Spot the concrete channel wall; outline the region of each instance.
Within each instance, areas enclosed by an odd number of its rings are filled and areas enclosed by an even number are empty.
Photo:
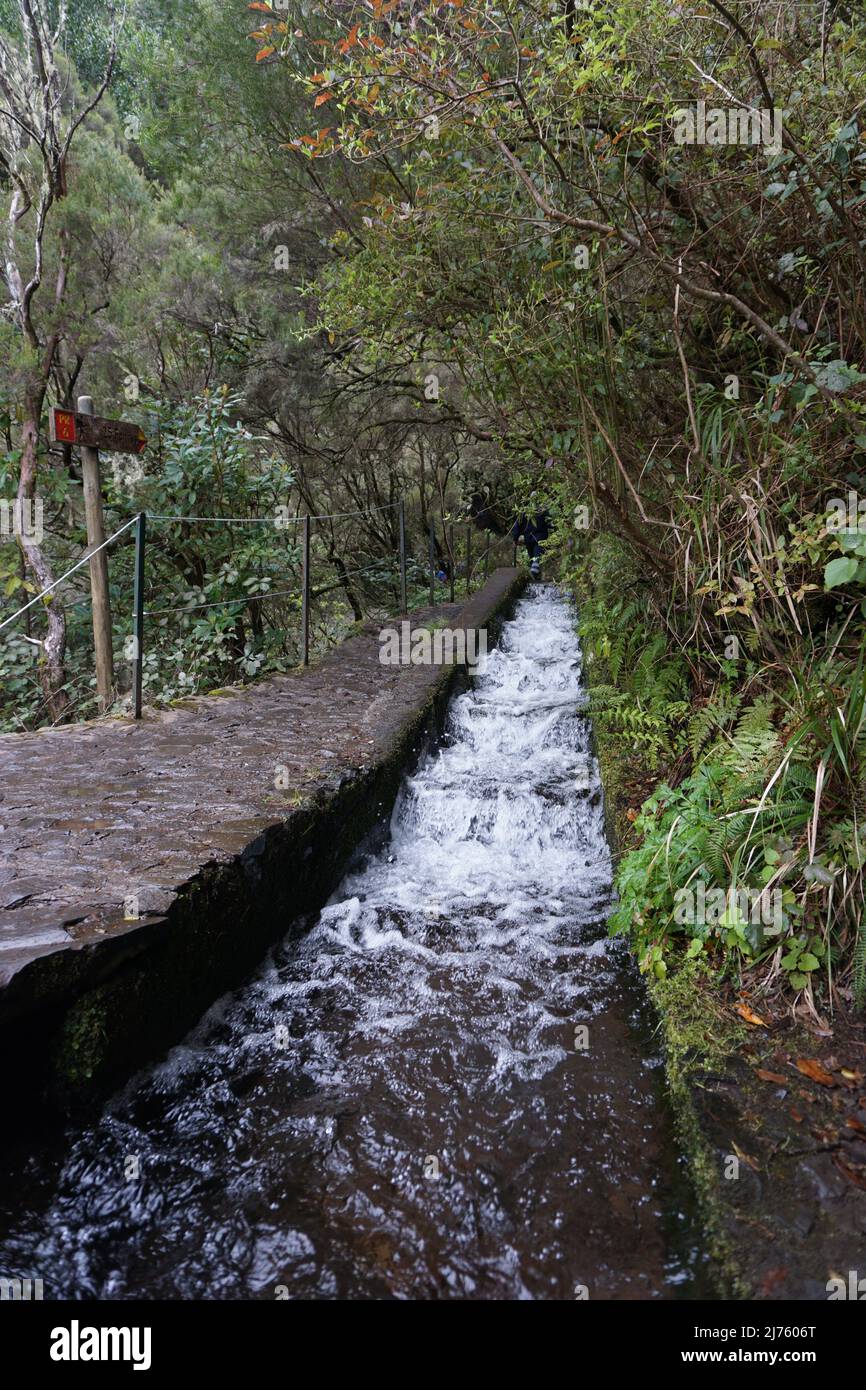
[[[0,792],[0,1029],[0,1095],[23,1109],[74,1108],[95,1100],[179,1040],[220,993],[240,983],[270,947],[323,906],[360,843],[389,817],[402,776],[439,729],[461,666],[382,666],[378,623],[350,638],[311,670],[194,700],[138,723],[113,719],[0,739],[4,791]],[[524,572],[500,568],[467,603],[412,613],[412,629],[434,624],[488,631],[488,644],[525,583]],[[131,897],[140,916],[127,921]]]

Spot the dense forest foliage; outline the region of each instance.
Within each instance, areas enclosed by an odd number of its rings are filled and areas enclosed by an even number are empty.
[[[40,257],[40,283],[25,305],[12,280],[0,328],[5,369],[0,377],[0,496],[15,498],[20,476],[43,507],[43,546],[0,546],[0,580],[6,609],[16,608],[75,563],[85,541],[80,468],[72,450],[48,448],[47,406],[74,406],[79,392],[92,395],[98,415],[136,420],[151,441],[144,456],[104,455],[103,480],[108,532],[134,514],[239,518],[232,525],[163,521],[149,525],[144,696],[153,704],[295,664],[298,658],[301,560],[297,516],[338,517],[313,526],[314,642],[325,646],[367,613],[395,608],[399,498],[406,498],[411,544],[409,580],[426,585],[427,533],[435,515],[439,565],[449,571],[450,522],[466,516],[476,461],[457,431],[458,419],[439,419],[419,368],[403,380],[356,373],[319,320],[316,278],[335,257],[334,238],[351,225],[361,183],[347,167],[326,178],[282,148],[307,124],[306,98],[286,91],[282,74],[258,66],[244,6],[142,0],[120,25],[102,3],[34,7],[47,26],[41,45],[57,65],[56,139],[77,128],[59,174],[18,133],[31,104],[34,126],[41,119],[37,48],[14,2],[5,5],[7,70],[15,74],[19,119],[5,122],[8,255],[25,287]],[[3,724],[13,730],[97,712],[86,568],[45,607],[2,634]],[[127,531],[109,553],[119,709],[125,704],[132,605],[133,536]],[[39,197],[56,182],[42,228]],[[482,546],[474,544],[472,567],[482,564]],[[271,591],[268,603],[243,599]]]
[[[317,514],[316,557],[325,578],[315,620],[321,645],[395,600],[396,501],[406,498],[419,586],[431,520],[443,572],[453,567],[448,526],[484,508],[501,531],[520,508],[548,506],[556,524],[548,561],[578,594],[596,726],[654,778],[620,865],[614,926],[631,933],[644,968],[663,975],[676,949],[786,992],[812,1009],[866,994],[864,899],[866,522],[866,141],[866,23],[861,6],[838,0],[586,0],[420,3],[415,0],[132,1],[122,21],[96,0],[0,0],[0,170],[6,230],[0,393],[0,494],[45,501],[45,542],[0,546],[3,605],[10,611],[59,575],[83,547],[80,475],[71,451],[47,449],[45,408],[91,393],[101,413],[139,421],[154,445],[105,477],[107,514],[239,518],[223,527],[169,519],[151,527],[147,693],[153,703],[297,662],[297,532],[242,520]],[[14,730],[94,712],[87,604],[58,596],[6,634],[0,665],[4,727]],[[129,630],[131,542],[127,533],[110,557],[118,653]],[[683,909],[698,881],[727,895],[714,915]]]

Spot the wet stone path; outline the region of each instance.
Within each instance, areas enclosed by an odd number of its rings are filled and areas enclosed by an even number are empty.
[[[0,739],[0,988],[37,957],[135,929],[126,916],[137,911],[143,921],[167,912],[179,888],[206,863],[230,858],[312,790],[336,786],[342,777],[376,761],[393,733],[421,703],[442,672],[432,667],[383,666],[379,660],[378,623],[343,643],[314,668],[214,696],[192,699],[166,712],[147,712],[143,721],[108,719]],[[459,619],[459,604],[413,613],[413,623]],[[500,570],[487,587],[494,594],[514,572]]]

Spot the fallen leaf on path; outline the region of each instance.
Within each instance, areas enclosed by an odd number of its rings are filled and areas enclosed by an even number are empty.
[[[785,1085],[789,1085],[789,1078],[782,1074],[766,1070],[759,1068],[755,1068],[755,1075],[761,1080]]]
[[[757,1160],[739,1147],[736,1142],[732,1141],[732,1149],[736,1156],[743,1162],[757,1172],[760,1166]]]
[[[803,1074],[817,1083],[827,1087],[834,1087],[838,1084],[835,1078],[815,1059],[797,1059],[796,1068]]]
[[[839,1140],[839,1131],[828,1128],[814,1127],[811,1131],[812,1136],[821,1144],[827,1146],[832,1146],[838,1144]]]
[[[788,1272],[787,1267],[778,1267],[768,1270],[765,1274],[762,1281],[760,1290],[761,1296],[767,1298],[771,1297],[780,1284],[784,1282]]]
[[[849,1181],[866,1191],[866,1170],[859,1167],[855,1168],[848,1164],[838,1155],[834,1155],[833,1160],[835,1165]]]
[[[757,1014],[745,1003],[739,1002],[735,1007],[736,1012],[747,1022],[755,1026],[759,1026],[765,1028],[769,1026],[766,1021]]]
[[[866,1127],[859,1120],[854,1117],[849,1117],[847,1120],[847,1126],[853,1129],[859,1133],[866,1134]]]
[[[851,1084],[860,1085],[864,1078],[863,1072],[842,1067],[841,1074],[844,1079]]]

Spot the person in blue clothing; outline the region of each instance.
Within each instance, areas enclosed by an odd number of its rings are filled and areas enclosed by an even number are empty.
[[[540,575],[541,553],[542,544],[549,538],[550,530],[549,513],[545,508],[534,513],[523,513],[518,516],[511,530],[511,535],[516,545],[523,538],[530,558],[530,573],[534,579]]]

